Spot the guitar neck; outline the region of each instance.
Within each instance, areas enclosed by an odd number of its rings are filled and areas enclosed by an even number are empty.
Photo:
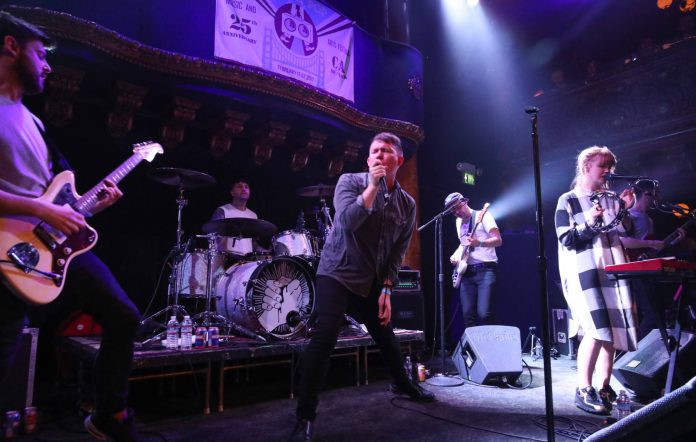
[[[122,180],[127,175],[143,160],[143,156],[139,153],[135,153],[125,161],[101,181],[78,199],[73,205],[74,209],[83,214],[87,214],[91,212],[91,209],[95,206],[99,199],[99,193],[103,187],[102,183],[106,180],[109,180],[116,184]]]

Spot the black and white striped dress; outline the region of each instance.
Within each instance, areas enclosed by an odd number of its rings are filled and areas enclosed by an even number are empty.
[[[593,204],[590,200],[591,193],[577,187],[559,197],[555,215],[555,224],[559,245],[558,255],[559,269],[563,291],[571,313],[571,326],[570,335],[575,336],[581,327],[584,334],[600,341],[612,342],[615,349],[630,351],[636,349],[637,340],[636,331],[637,319],[636,306],[626,281],[610,281],[604,271],[606,265],[625,263],[627,259],[619,237],[628,235],[622,223],[608,233],[597,233],[588,226],[594,221],[589,216]],[[611,204],[603,204],[605,221],[615,218],[616,208]]]

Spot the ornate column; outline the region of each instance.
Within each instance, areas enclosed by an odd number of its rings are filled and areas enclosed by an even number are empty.
[[[226,110],[224,116],[215,125],[214,131],[210,140],[209,150],[214,157],[219,157],[230,151],[233,138],[244,130],[244,123],[250,118],[249,114],[244,113],[232,110]]]
[[[342,173],[345,161],[355,161],[357,158],[359,150],[362,146],[362,143],[354,141],[347,140],[331,149],[327,154],[326,173],[328,177],[333,177]]]
[[[261,165],[268,161],[271,157],[275,147],[285,142],[287,134],[291,127],[290,125],[274,121],[268,121],[266,124],[255,132],[253,140],[253,159],[256,164]]]
[[[199,102],[181,97],[174,97],[174,105],[171,111],[170,119],[163,125],[161,136],[163,145],[170,148],[178,146],[184,139],[186,128],[195,120],[197,111],[201,105]]]

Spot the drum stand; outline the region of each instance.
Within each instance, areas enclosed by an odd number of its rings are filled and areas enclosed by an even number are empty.
[[[185,316],[189,314],[182,305],[178,305],[179,287],[178,274],[184,253],[182,246],[183,231],[182,226],[182,216],[183,208],[188,204],[188,200],[185,198],[183,186],[178,186],[178,196],[176,200],[178,208],[177,213],[177,220],[176,243],[169,255],[167,261],[173,258],[173,263],[168,282],[168,305],[164,308],[141,321],[140,328],[151,325],[155,325],[153,334],[148,338],[142,341],[141,345],[145,345],[162,340],[166,335],[166,323],[171,316]],[[164,318],[160,322],[156,319],[160,317]],[[207,267],[210,268],[210,260]]]
[[[206,305],[205,310],[192,317],[192,322],[197,326],[201,326],[205,327],[216,326],[226,331],[227,336],[232,332],[243,335],[266,342],[265,338],[254,332],[236,324],[225,317],[211,310],[211,302],[213,291],[213,274],[212,263],[215,256],[218,252],[216,246],[217,234],[213,233],[207,235],[208,243],[208,248],[206,252]]]

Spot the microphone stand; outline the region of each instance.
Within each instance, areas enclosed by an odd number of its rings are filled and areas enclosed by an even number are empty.
[[[442,226],[442,218],[451,213],[454,207],[448,207],[429,221],[417,229],[420,232],[434,222],[435,224],[435,246],[437,259],[436,260],[436,270],[438,285],[439,309],[440,343],[441,365],[442,373],[437,374],[425,381],[430,385],[448,387],[460,386],[465,382],[445,374],[445,348],[444,325],[444,276],[442,271],[443,267]]]
[[[551,337],[549,323],[549,308],[547,284],[547,258],[545,254],[545,243],[543,223],[542,196],[541,192],[538,129],[537,124],[539,107],[527,107],[524,112],[531,115],[533,151],[534,172],[536,205],[536,217],[538,233],[538,272],[540,287],[541,313],[542,313],[543,355],[544,376],[546,419],[547,441],[553,442],[555,438],[551,370],[551,362],[550,349]]]

